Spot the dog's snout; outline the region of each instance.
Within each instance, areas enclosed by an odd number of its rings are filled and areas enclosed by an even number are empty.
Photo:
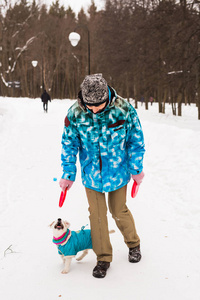
[[[59,230],[64,228],[64,226],[61,218],[58,218],[56,223],[54,227],[54,228]]]

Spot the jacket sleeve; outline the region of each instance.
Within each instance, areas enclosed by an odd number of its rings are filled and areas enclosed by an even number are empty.
[[[77,155],[80,144],[79,135],[75,125],[68,115],[65,119],[65,125],[62,137],[62,150],[61,157],[63,172],[62,178],[68,180],[75,181],[76,173],[76,165]]]
[[[134,175],[139,174],[142,172],[143,168],[143,157],[145,152],[145,148],[144,139],[142,128],[136,110],[132,107],[128,118],[128,122],[129,126],[127,135],[128,155],[129,160],[128,164],[129,168],[129,172]]]

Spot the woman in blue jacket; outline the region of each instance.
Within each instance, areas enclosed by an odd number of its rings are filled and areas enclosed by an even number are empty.
[[[129,261],[134,263],[139,262],[141,258],[140,245],[140,240],[137,234],[133,217],[126,204],[126,195],[127,185],[131,178],[140,184],[144,176],[143,169],[144,141],[141,125],[135,109],[125,100],[116,94],[114,89],[107,85],[106,81],[100,73],[86,76],[81,86],[81,90],[78,95],[78,99],[74,105],[70,108],[65,119],[65,125],[62,140],[62,152],[61,156],[62,162],[63,174],[59,184],[63,191],[70,188],[75,180],[76,174],[76,162],[78,151],[81,167],[82,182],[85,187],[89,205],[91,232],[93,249],[97,256],[97,264],[93,271],[93,276],[99,278],[104,278],[112,260],[112,248],[109,237],[107,217],[107,207],[105,197],[105,192],[108,192],[108,202],[109,210],[124,238],[124,240],[129,249]]]

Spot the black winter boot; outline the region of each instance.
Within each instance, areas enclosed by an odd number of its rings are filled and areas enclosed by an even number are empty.
[[[140,245],[137,246],[133,248],[129,248],[129,254],[128,256],[129,262],[134,263],[136,263],[140,261],[142,256],[141,255],[140,249]]]
[[[93,270],[93,276],[97,278],[104,278],[106,275],[107,270],[110,266],[110,262],[98,261],[96,266]]]

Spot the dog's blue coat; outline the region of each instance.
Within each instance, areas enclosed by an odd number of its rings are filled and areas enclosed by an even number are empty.
[[[71,236],[67,243],[64,245],[63,246],[61,245],[58,246],[58,253],[61,255],[68,256],[75,255],[80,251],[82,251],[86,249],[92,249],[93,247],[92,248],[91,230],[88,229],[86,230],[81,229],[79,232],[71,231]]]

